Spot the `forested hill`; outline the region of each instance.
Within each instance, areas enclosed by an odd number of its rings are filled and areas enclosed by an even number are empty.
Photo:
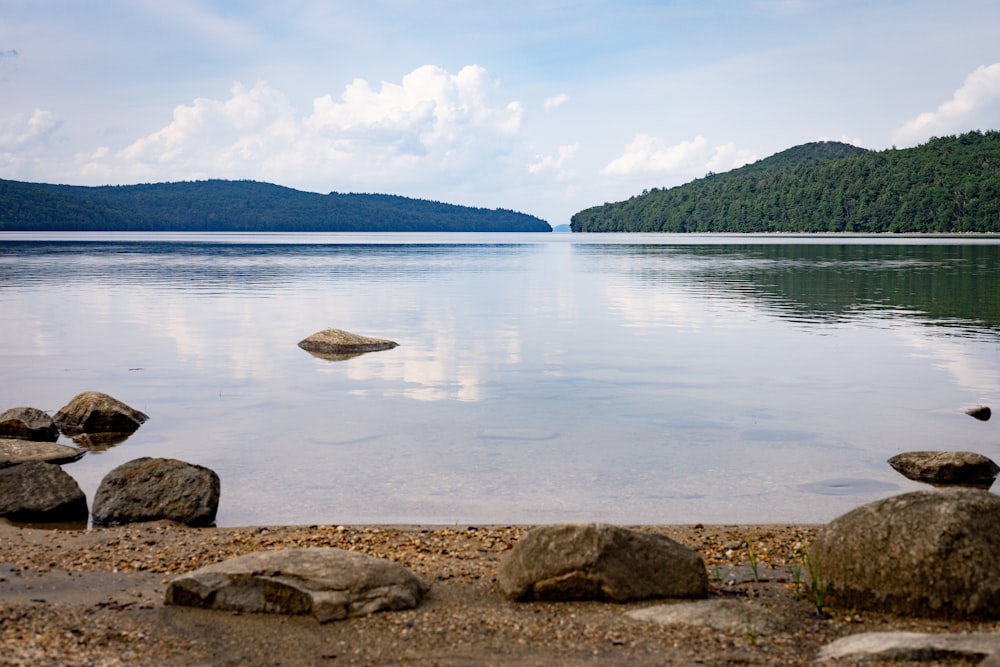
[[[537,217],[504,209],[474,208],[384,194],[315,194],[260,182],[215,180],[121,186],[87,187],[28,183],[0,179],[0,231],[57,231],[286,232],[403,232],[426,231],[461,232],[550,232],[550,225]]]
[[[976,132],[934,139],[923,145],[903,150],[868,151],[837,142],[809,143],[729,172],[710,175],[675,188],[650,190],[624,201],[586,209],[573,216],[571,226],[574,232],[816,232],[903,233],[1000,232],[1000,131]]]

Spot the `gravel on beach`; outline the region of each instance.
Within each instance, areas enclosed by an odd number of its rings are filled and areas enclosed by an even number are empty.
[[[997,624],[922,620],[837,609],[835,600],[829,601],[830,619],[817,619],[802,554],[819,529],[809,525],[709,526],[649,526],[633,528],[664,534],[697,550],[705,561],[711,585],[710,598],[745,600],[765,610],[774,622],[765,628],[750,623],[734,631],[633,620],[626,611],[672,602],[655,600],[625,604],[592,602],[514,603],[498,592],[495,579],[498,560],[530,526],[287,526],[193,529],[166,521],[78,531],[56,531],[0,525],[0,665],[443,665],[654,665],[813,664],[819,647],[841,636],[864,631],[974,632],[997,631]],[[432,583],[430,597],[417,608],[319,625],[313,618],[234,613],[164,606],[163,593],[170,578],[204,565],[254,551],[311,546],[339,547],[397,561]],[[976,659],[936,655],[919,665],[973,665]],[[910,664],[893,659],[883,664]]]

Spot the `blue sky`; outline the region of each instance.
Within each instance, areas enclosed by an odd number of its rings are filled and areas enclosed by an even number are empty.
[[[129,0],[116,1],[0,0],[0,178],[88,185],[224,178],[262,180],[314,192],[385,192],[475,206],[513,208],[561,225],[580,209],[733,168],[807,141],[838,140],[876,150],[917,145],[929,138],[977,129],[1000,129],[1000,4],[992,0],[933,0],[555,1],[257,1]]]

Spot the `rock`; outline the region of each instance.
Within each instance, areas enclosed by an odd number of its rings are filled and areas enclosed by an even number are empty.
[[[111,470],[102,480],[93,499],[93,520],[95,525],[115,525],[160,520],[169,520],[192,526],[208,526],[214,524],[220,496],[220,481],[218,475],[208,468],[172,459],[144,457],[130,461]]]
[[[76,461],[85,454],[86,450],[50,442],[43,442],[13,439],[0,439],[0,468],[30,462],[45,462],[55,464],[61,464]]]
[[[29,407],[18,407],[9,409],[0,414],[0,438],[22,439],[32,441],[57,442],[59,435],[59,431],[52,417],[42,410]]]
[[[327,329],[313,334],[299,342],[298,346],[316,356],[330,360],[343,360],[367,352],[391,349],[399,345],[395,342],[390,340],[366,337],[337,329]]]
[[[605,524],[588,523],[545,526],[530,531],[500,560],[498,582],[504,594],[512,600],[601,600],[621,602],[661,597],[704,598],[707,594],[707,574],[703,561],[697,552],[665,536],[634,531]]]
[[[416,608],[430,588],[425,581],[397,563],[363,554],[334,548],[294,548],[285,550],[252,553],[201,568],[172,580],[166,591],[166,604],[258,613],[313,614],[321,623],[383,611]]]
[[[774,631],[776,621],[761,608],[738,600],[720,599],[718,600],[702,600],[661,605],[630,611],[626,615],[637,620],[657,623],[663,625],[683,625],[714,628],[725,632],[739,633],[768,634]]]
[[[54,419],[62,433],[71,436],[83,433],[132,433],[149,418],[146,415],[104,393],[88,391],[79,394],[56,413]]]
[[[917,481],[938,485],[968,486],[985,489],[990,488],[1000,470],[1000,466],[986,456],[968,451],[914,451],[899,454],[888,459],[888,463],[905,477]]]
[[[987,406],[979,406],[965,410],[965,413],[981,421],[988,421],[991,417],[991,408]]]
[[[1000,497],[983,490],[958,487],[903,494],[864,505],[830,522],[819,534],[812,547],[810,561],[816,564],[820,583],[828,585],[838,607],[865,609],[904,615],[961,619],[1000,618]]]
[[[851,635],[835,640],[821,649],[817,657],[817,663],[851,656],[886,661],[903,661],[942,660],[948,657],[972,659],[1000,654],[1000,633],[934,634],[910,632],[869,632]]]
[[[0,517],[23,522],[74,522],[85,521],[88,515],[86,498],[76,481],[58,466],[42,462],[28,462],[0,469]]]

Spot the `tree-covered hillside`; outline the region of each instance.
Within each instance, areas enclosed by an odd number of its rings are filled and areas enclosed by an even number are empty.
[[[27,183],[0,179],[0,231],[113,231],[336,232],[400,232],[419,231],[474,232],[551,231],[549,224],[536,217],[504,209],[474,208],[384,194],[315,194],[260,182],[210,180],[206,181],[117,186],[88,187]]]
[[[899,233],[1000,232],[1000,131],[976,132],[934,139],[916,148],[872,152],[837,142],[821,142],[799,146],[730,172],[714,174],[671,189],[654,189],[625,201],[589,208],[572,216],[573,232],[819,232]]]

